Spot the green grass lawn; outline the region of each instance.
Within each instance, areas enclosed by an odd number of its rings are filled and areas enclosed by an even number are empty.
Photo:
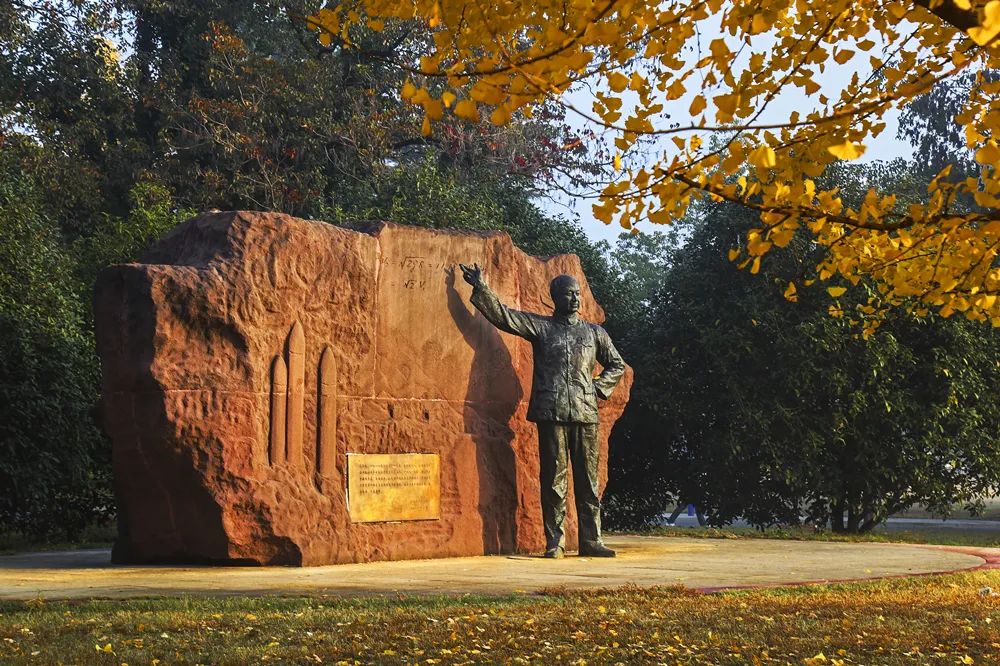
[[[550,591],[540,595],[500,597],[385,597],[348,599],[325,597],[160,598],[147,600],[66,602],[0,602],[0,663],[124,664],[381,663],[471,664],[475,663],[600,664],[666,663],[715,664],[979,664],[1000,663],[1000,570],[906,579],[703,594],[676,588],[641,589],[630,587],[593,592]],[[1000,546],[997,532],[952,529],[844,535],[801,529],[706,529],[664,528],[650,533],[671,536],[738,539],[757,538],[934,543],[980,546]]]
[[[473,597],[320,598],[173,598],[146,600],[0,604],[0,663],[154,664],[373,663],[468,664],[472,663],[603,664],[669,663],[718,664],[913,664],[1000,663],[1000,598],[991,591],[1000,588],[1000,570],[847,584],[701,594],[673,588],[654,589],[622,588],[588,593],[553,591],[539,595],[495,598]]]

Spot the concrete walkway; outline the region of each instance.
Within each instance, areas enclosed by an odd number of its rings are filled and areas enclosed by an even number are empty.
[[[559,561],[527,556],[500,556],[369,563],[306,568],[246,567],[111,566],[107,550],[25,554],[0,558],[0,599],[47,599],[120,598],[165,595],[214,595],[317,594],[348,595],[464,593],[501,594],[534,592],[548,588],[598,588],[625,585],[679,585],[702,590],[850,580],[965,570],[1000,563],[1000,549],[956,548],[893,544],[809,542],[747,539],[735,540],[623,536],[607,539],[620,555],[614,559],[598,559],[570,556]]]

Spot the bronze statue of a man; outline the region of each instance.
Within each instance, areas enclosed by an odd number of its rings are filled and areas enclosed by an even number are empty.
[[[546,557],[557,558],[563,556],[568,464],[572,465],[575,497],[579,528],[579,553],[586,556],[615,557],[615,551],[603,545],[600,528],[600,502],[598,494],[598,422],[597,397],[608,399],[624,372],[625,364],[602,327],[579,319],[580,287],[576,279],[568,275],[559,275],[549,285],[555,309],[554,316],[545,316],[513,310],[503,305],[483,280],[478,264],[471,267],[460,264],[464,278],[473,288],[471,302],[493,325],[505,332],[523,337],[533,344],[533,379],[527,419],[538,424],[541,500],[546,542]],[[600,362],[604,369],[598,377],[594,377],[595,362]]]

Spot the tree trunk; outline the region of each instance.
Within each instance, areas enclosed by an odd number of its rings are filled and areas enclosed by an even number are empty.
[[[843,502],[836,500],[832,503],[831,522],[831,528],[836,533],[842,533],[845,531],[844,518],[844,511]]]
[[[867,507],[864,513],[862,522],[859,528],[859,533],[868,533],[884,521],[887,516],[872,507]]]
[[[852,505],[849,507],[846,531],[850,533],[857,533],[861,517],[856,507]]]

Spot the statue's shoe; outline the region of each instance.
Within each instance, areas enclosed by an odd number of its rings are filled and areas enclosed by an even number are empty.
[[[564,549],[561,547],[547,549],[544,555],[545,558],[555,559],[559,559],[564,557]]]
[[[611,558],[616,556],[616,551],[602,544],[596,544],[588,546],[581,547],[579,551],[579,556],[594,557],[602,557]]]

